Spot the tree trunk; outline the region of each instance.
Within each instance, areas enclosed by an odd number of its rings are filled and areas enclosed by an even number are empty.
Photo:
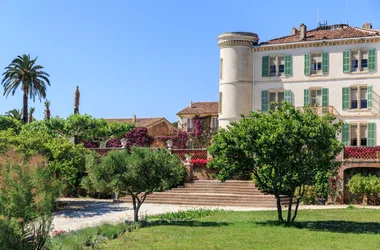
[[[25,125],[28,121],[28,100],[27,91],[24,90],[23,99],[23,118],[22,120]]]
[[[283,222],[282,212],[281,199],[280,195],[278,193],[276,189],[275,194],[275,195],[277,203],[277,208],[278,218],[279,222]]]
[[[137,195],[135,195],[131,194],[132,198],[134,213],[134,222],[138,222],[139,221],[138,219],[138,215],[141,204],[138,199]]]
[[[287,220],[287,224],[290,225],[292,216],[292,202],[294,195],[294,190],[292,190],[292,191],[289,198],[290,198],[288,205],[288,211]]]

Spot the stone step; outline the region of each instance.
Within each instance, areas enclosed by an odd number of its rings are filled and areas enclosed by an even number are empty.
[[[153,204],[174,204],[178,205],[207,206],[229,206],[250,207],[272,207],[272,208],[276,207],[276,202],[268,202],[270,203],[263,202],[259,203],[235,202],[217,201],[213,202],[207,201],[161,201],[155,200],[153,201],[147,200],[146,203]],[[284,202],[283,204],[282,202],[282,206],[286,206],[288,202]]]
[[[174,192],[203,192],[201,191],[208,192],[217,192],[222,193],[227,192],[231,193],[232,192],[254,193],[264,193],[264,192],[255,188],[251,189],[252,188],[245,188],[241,189],[237,188],[210,188],[196,187],[193,187],[189,188],[175,188],[167,191]]]

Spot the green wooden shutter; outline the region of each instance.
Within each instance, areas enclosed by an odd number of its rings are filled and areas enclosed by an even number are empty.
[[[368,123],[368,131],[367,146],[373,146],[371,147],[375,146],[375,143],[376,139],[375,141],[376,131],[376,123]]]
[[[372,86],[368,86],[367,89],[367,108],[370,109],[372,108]]]
[[[369,49],[368,52],[368,70],[371,71],[375,71],[376,69],[376,49],[372,48],[374,49]]]
[[[262,77],[268,77],[269,75],[269,56],[263,56],[262,59]]]
[[[329,53],[325,52],[323,52],[322,55],[322,70],[323,74],[328,74],[329,72]]]
[[[304,89],[304,106],[306,106],[310,104],[309,89]]]
[[[322,106],[329,106],[329,92],[328,88],[323,88],[322,91]]]
[[[344,123],[342,127],[342,141],[345,146],[349,146],[349,125],[350,124]]]
[[[306,75],[310,75],[310,53],[306,53],[304,56],[304,74]]]
[[[285,101],[291,104],[292,104],[292,94],[291,90],[285,90],[284,93],[284,97]]]
[[[288,77],[292,76],[292,56],[290,55],[285,55],[285,64],[284,66],[285,76]]]
[[[343,72],[351,72],[351,51],[349,50],[347,50],[343,52]]]
[[[263,112],[267,112],[268,110],[268,90],[263,90],[261,93],[261,111]]]
[[[350,100],[350,89],[349,87],[346,87],[342,88],[342,109],[344,110],[348,110],[350,105],[349,106]]]

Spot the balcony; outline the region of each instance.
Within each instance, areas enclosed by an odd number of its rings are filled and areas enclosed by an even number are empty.
[[[344,152],[344,160],[355,161],[379,161],[380,159],[380,146],[375,146],[377,147],[345,147]]]
[[[334,115],[335,117],[340,116],[339,112],[336,110],[334,106],[310,106],[309,108],[311,109],[314,114],[320,115],[324,115],[329,113],[330,114]],[[306,108],[304,107],[298,107],[296,108],[303,111]]]

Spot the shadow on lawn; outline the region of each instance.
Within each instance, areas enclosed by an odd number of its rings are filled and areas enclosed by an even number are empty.
[[[345,233],[368,234],[380,234],[380,223],[376,222],[356,222],[352,221],[332,220],[327,221],[299,221],[295,222],[291,227],[294,227],[300,229],[308,229],[314,231],[334,232],[339,233]],[[264,226],[284,226],[277,221],[266,221],[264,222],[256,222],[256,224]]]
[[[148,227],[149,226],[177,226],[196,227],[216,227],[225,226],[229,225],[229,223],[223,222],[208,222],[191,220],[177,221],[157,220],[153,221],[149,221]]]

